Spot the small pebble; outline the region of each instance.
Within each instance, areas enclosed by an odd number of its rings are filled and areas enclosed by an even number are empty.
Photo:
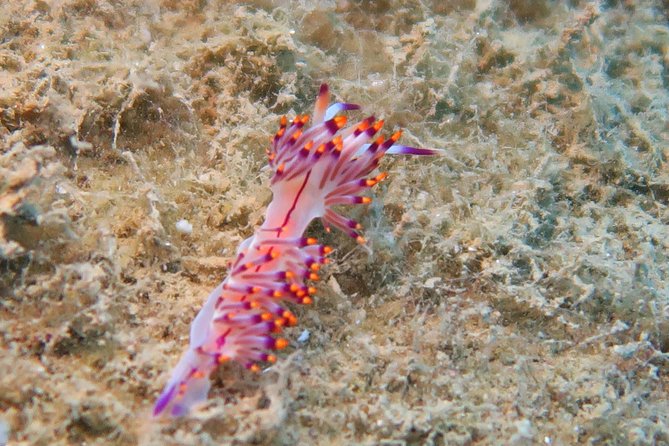
[[[9,440],[10,428],[8,424],[5,420],[1,419],[0,420],[0,446],[6,446]]]
[[[310,333],[309,330],[305,329],[306,330],[303,330],[297,340],[298,342],[303,343],[307,342],[310,337]]]
[[[186,219],[182,219],[176,222],[176,230],[181,233],[186,234],[191,234],[193,229],[193,226]]]

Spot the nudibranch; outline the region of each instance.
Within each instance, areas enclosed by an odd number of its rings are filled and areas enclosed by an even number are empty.
[[[328,261],[326,257],[332,249],[303,234],[311,221],[319,217],[327,229],[333,227],[343,231],[361,243],[365,243],[359,223],[340,214],[334,209],[339,205],[369,204],[371,200],[364,192],[386,178],[386,173],[373,174],[384,154],[435,155],[439,150],[410,147],[398,144],[401,132],[397,131],[388,138],[374,136],[382,129],[383,121],[371,116],[352,126],[346,126],[347,119],[341,112],[359,109],[358,105],[347,103],[329,104],[329,88],[324,83],[320,88],[310,127],[308,115],[296,116],[291,122],[284,116],[267,152],[273,174],[271,180],[272,200],[267,209],[264,222],[251,237],[242,242],[232,263],[227,277],[211,293],[191,325],[189,346],[172,373],[171,377],[155,405],[153,415],[183,416],[195,405],[205,400],[210,386],[209,375],[221,364],[234,359],[255,372],[263,365],[277,361],[274,351],[284,349],[290,342],[280,335],[283,328],[297,324],[297,318],[290,309],[291,304],[311,304],[316,290],[310,283],[319,279],[319,268]]]

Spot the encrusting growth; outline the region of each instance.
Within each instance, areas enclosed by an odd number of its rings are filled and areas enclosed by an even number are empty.
[[[284,116],[268,150],[269,165],[274,172],[271,182],[273,199],[267,210],[264,223],[251,237],[242,242],[226,279],[213,290],[191,326],[189,347],[174,370],[170,379],[154,406],[154,415],[184,416],[192,406],[205,400],[210,386],[209,375],[221,364],[230,360],[238,361],[251,370],[260,370],[260,363],[274,363],[277,358],[272,352],[288,347],[288,341],[280,336],[283,327],[296,325],[297,319],[285,304],[311,304],[316,290],[307,282],[319,280],[318,271],[332,249],[302,235],[313,219],[320,218],[327,229],[334,227],[346,233],[361,243],[366,242],[360,233],[361,224],[334,211],[333,205],[369,204],[372,200],[362,193],[386,178],[385,172],[368,178],[385,154],[433,155],[439,150],[409,147],[396,144],[402,133],[397,132],[387,139],[379,137],[370,142],[383,126],[383,122],[370,116],[354,126],[346,127],[347,118],[337,113],[358,109],[358,105],[346,103],[329,104],[329,88],[323,83],[318,96],[311,126],[307,115],[296,116],[291,122]]]

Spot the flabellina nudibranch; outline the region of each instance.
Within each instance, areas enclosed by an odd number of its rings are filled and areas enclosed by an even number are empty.
[[[221,364],[234,359],[253,371],[260,370],[260,363],[274,363],[277,358],[272,352],[286,347],[290,342],[279,336],[284,326],[295,326],[297,317],[287,308],[287,304],[311,304],[316,289],[308,284],[318,279],[319,269],[332,249],[303,234],[311,221],[319,217],[327,230],[332,227],[343,231],[361,243],[366,243],[360,233],[361,225],[337,212],[334,207],[340,205],[368,204],[372,199],[360,194],[386,178],[385,172],[369,177],[385,154],[434,155],[441,151],[399,145],[400,130],[388,138],[379,137],[371,141],[384,124],[371,115],[354,126],[346,127],[347,118],[339,113],[359,109],[358,105],[346,103],[329,104],[329,88],[323,83],[317,99],[311,126],[307,115],[297,116],[289,122],[285,116],[281,118],[279,131],[272,138],[268,152],[269,165],[273,172],[271,183],[273,198],[267,209],[264,222],[251,237],[242,242],[226,279],[213,290],[191,325],[189,347],[173,371],[170,379],[156,402],[153,413],[155,417],[165,414],[177,417],[185,415],[193,406],[206,400],[210,384],[209,375]]]

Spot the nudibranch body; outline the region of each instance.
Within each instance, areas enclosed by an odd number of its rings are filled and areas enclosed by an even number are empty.
[[[320,89],[310,127],[308,116],[297,116],[290,122],[284,116],[268,150],[269,164],[273,171],[271,186],[273,198],[266,212],[264,223],[239,248],[226,279],[212,291],[191,327],[189,347],[174,370],[170,379],[154,406],[154,415],[183,416],[194,405],[205,400],[210,386],[209,375],[221,364],[230,360],[238,361],[250,369],[259,371],[261,363],[274,363],[277,358],[272,352],[287,347],[288,341],[280,336],[283,326],[294,326],[298,321],[286,304],[310,304],[316,289],[308,284],[318,279],[319,270],[331,248],[318,244],[316,240],[303,235],[312,220],[320,218],[326,228],[334,227],[347,233],[360,243],[364,243],[360,224],[343,216],[332,208],[338,205],[368,204],[372,199],[360,194],[386,178],[385,172],[369,178],[385,154],[436,155],[438,150],[409,147],[397,144],[401,132],[394,133],[390,138],[374,137],[384,124],[371,115],[354,126],[346,127],[346,117],[338,114],[344,111],[358,109],[356,104],[338,103],[329,106],[329,90],[325,84]]]

